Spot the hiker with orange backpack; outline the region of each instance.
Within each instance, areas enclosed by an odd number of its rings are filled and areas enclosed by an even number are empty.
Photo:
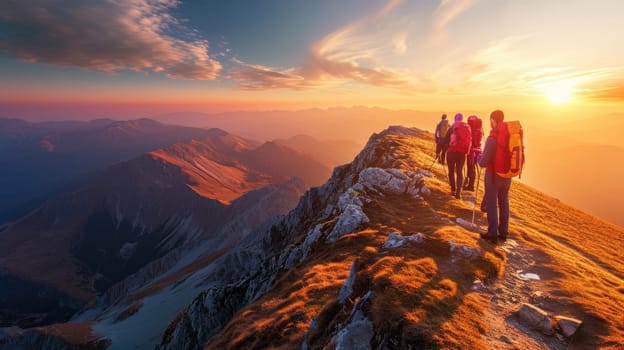
[[[482,234],[481,238],[494,243],[498,240],[505,241],[509,232],[509,191],[513,177],[520,175],[524,161],[523,131],[520,123],[516,121],[504,122],[504,113],[500,110],[494,110],[490,116],[492,130],[486,141],[484,150],[478,162],[481,167],[487,167],[485,177],[485,192],[484,199],[488,222],[488,230],[486,234]]]
[[[471,145],[471,133],[470,126],[463,121],[463,115],[459,113],[454,116],[455,122],[447,134],[444,143],[448,146],[446,158],[447,158],[449,183],[451,188],[451,195],[460,200],[460,194],[462,189],[463,179],[463,169],[465,161]]]
[[[472,143],[470,150],[467,157],[467,178],[469,178],[465,182],[463,190],[473,192],[476,176],[476,165],[478,157],[482,154],[481,145],[483,137],[483,133],[482,120],[473,114],[472,116],[468,117],[467,122],[471,129]]]

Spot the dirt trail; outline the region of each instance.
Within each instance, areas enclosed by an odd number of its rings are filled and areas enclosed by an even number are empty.
[[[569,341],[561,335],[547,336],[540,333],[519,323],[516,314],[522,303],[538,303],[548,292],[545,285],[544,277],[539,274],[540,269],[536,264],[535,254],[513,239],[509,239],[504,243],[496,248],[504,251],[507,255],[507,259],[503,275],[488,285],[478,284],[474,287],[481,291],[485,297],[490,299],[489,308],[484,311],[484,317],[488,327],[484,335],[484,339],[490,349],[539,349],[562,350],[566,349]]]

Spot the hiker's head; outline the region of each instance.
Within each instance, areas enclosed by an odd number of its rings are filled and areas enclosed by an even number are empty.
[[[445,114],[444,113],[441,117],[442,120],[446,120],[447,119],[447,115]]]
[[[455,122],[462,121],[463,121],[463,115],[461,113],[457,113],[454,118]]]
[[[503,122],[504,120],[504,115],[503,111],[499,110],[496,110],[491,113],[490,118],[492,128],[495,128],[497,124]]]

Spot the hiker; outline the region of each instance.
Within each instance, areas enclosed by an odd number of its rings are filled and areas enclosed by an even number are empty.
[[[463,179],[463,169],[465,161],[471,145],[471,133],[470,126],[463,121],[463,115],[459,113],[454,116],[455,122],[447,134],[445,139],[444,144],[448,146],[446,159],[447,157],[449,183],[451,188],[451,195],[460,200],[460,194],[462,189]]]
[[[436,160],[441,164],[445,164],[446,146],[444,143],[445,138],[449,129],[449,126],[446,114],[442,114],[440,122],[437,125],[435,131],[436,153]]]
[[[478,162],[481,167],[486,167],[484,205],[487,213],[488,223],[488,231],[480,237],[495,244],[498,240],[505,241],[509,232],[509,191],[511,184],[511,178],[520,174],[524,161],[524,150],[522,142],[523,132],[519,122],[504,122],[504,113],[500,110],[495,110],[489,115],[492,129],[486,143],[481,157]]]
[[[473,114],[472,116],[468,117],[467,122],[471,129],[472,143],[470,150],[467,157],[467,175],[468,179],[465,183],[463,190],[472,192],[474,189],[474,185],[476,177],[476,164],[478,157],[482,154],[481,146],[483,135],[482,120]]]

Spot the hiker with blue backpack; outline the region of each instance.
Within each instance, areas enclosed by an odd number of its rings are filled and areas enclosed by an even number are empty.
[[[463,121],[463,115],[459,113],[454,116],[454,123],[448,132],[443,144],[448,145],[446,159],[447,157],[449,183],[451,188],[451,195],[460,200],[460,195],[463,183],[463,168],[465,163],[466,157],[469,152],[471,145],[471,133],[470,126]]]
[[[506,240],[509,232],[509,194],[512,178],[521,174],[524,160],[523,131],[519,121],[504,122],[504,113],[500,110],[495,110],[489,115],[492,129],[486,141],[485,147],[478,163],[482,167],[486,167],[484,205],[487,213],[488,223],[488,229],[486,234],[482,234],[481,238],[493,243]]]

